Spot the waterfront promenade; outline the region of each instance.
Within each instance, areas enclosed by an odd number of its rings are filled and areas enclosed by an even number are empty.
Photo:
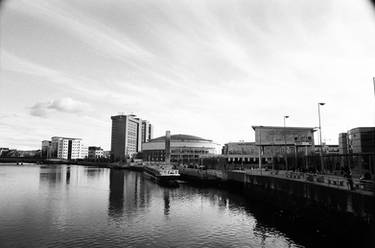
[[[228,180],[228,172],[233,172],[245,175],[266,177],[270,177],[288,180],[293,181],[304,182],[326,187],[349,191],[355,191],[356,193],[368,195],[374,195],[375,188],[374,187],[375,185],[373,181],[369,180],[361,180],[358,178],[353,178],[353,189],[350,189],[348,178],[341,176],[334,175],[330,174],[324,174],[308,173],[291,171],[281,170],[250,169],[242,170],[229,170],[231,171],[207,169],[207,170],[189,168],[179,167],[181,173],[190,176],[194,176],[203,180]]]
[[[180,168],[180,172],[183,178],[189,179],[199,182],[206,182],[212,185],[224,185],[235,186],[245,195],[250,199],[262,202],[262,204],[269,204],[273,205],[277,208],[290,212],[292,216],[304,216],[304,218],[316,218],[317,222],[322,223],[329,219],[329,225],[333,228],[341,228],[336,223],[341,223],[346,226],[358,221],[361,222],[374,224],[374,210],[375,206],[374,183],[371,181],[366,181],[358,179],[353,179],[353,187],[351,190],[348,178],[326,174],[317,174],[288,171],[262,170],[257,169],[249,170],[207,170],[188,168]]]

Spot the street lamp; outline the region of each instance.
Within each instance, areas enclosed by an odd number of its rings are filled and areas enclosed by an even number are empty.
[[[318,104],[318,109],[319,125],[319,137],[320,149],[320,153],[321,167],[322,173],[324,170],[324,166],[323,155],[322,138],[321,120],[320,110],[320,106],[322,106],[326,104],[321,102],[319,103]]]
[[[261,128],[264,126],[259,126],[259,168],[261,171],[262,163],[262,153],[261,138]]]
[[[284,157],[286,168],[287,171],[288,169],[288,162],[286,150],[286,129],[285,131],[286,127],[286,119],[290,117],[286,115],[283,120],[284,120]]]

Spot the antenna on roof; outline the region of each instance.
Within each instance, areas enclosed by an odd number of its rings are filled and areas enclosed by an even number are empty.
[[[123,112],[118,112],[118,115],[125,115],[125,113]]]

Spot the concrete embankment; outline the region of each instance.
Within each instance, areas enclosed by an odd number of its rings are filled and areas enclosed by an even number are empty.
[[[324,209],[328,212],[332,213],[334,212],[358,218],[366,222],[374,222],[374,195],[368,192],[345,190],[312,183],[295,180],[291,180],[269,176],[255,175],[249,175],[243,172],[229,171],[227,174],[227,181],[241,187],[255,196],[259,195],[263,200],[271,204],[276,204],[286,209],[292,209],[297,213],[301,214],[309,208],[313,208]]]
[[[188,169],[181,169],[182,177],[189,180],[209,182],[212,185],[225,185],[226,188],[240,193],[255,204],[259,204],[276,209],[290,221],[292,225],[303,226],[307,231],[314,232],[318,231],[328,233],[333,233],[338,236],[343,235],[370,235],[375,231],[374,225],[375,198],[373,193],[360,190],[349,190],[343,187],[322,184],[300,179],[282,178],[270,175],[253,175],[249,174],[244,171],[223,171]]]

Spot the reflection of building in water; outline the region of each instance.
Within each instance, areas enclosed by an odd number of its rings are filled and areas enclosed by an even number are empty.
[[[86,167],[88,168],[84,168],[84,171],[87,177],[90,178],[99,177],[103,175],[104,173],[104,172],[103,168],[94,168]]]
[[[39,177],[41,183],[47,183],[53,185],[61,184],[63,175],[63,167],[56,167],[52,168],[40,168],[40,172]]]
[[[150,199],[151,194],[149,190],[148,185],[145,181],[142,174],[134,172],[129,172],[110,170],[110,182],[109,215],[115,217],[119,217],[123,215],[129,215],[133,214],[136,210],[143,209],[149,205]]]
[[[124,171],[120,170],[110,170],[110,180],[109,185],[110,189],[109,204],[109,215],[115,217],[121,216],[123,212],[124,196]]]
[[[163,194],[164,204],[164,215],[168,216],[169,215],[170,207],[170,203],[169,190],[164,190]]]
[[[144,178],[142,174],[138,173],[130,172],[132,173],[127,173],[125,176],[125,198],[126,200],[125,205],[128,211],[130,211],[139,208],[143,208],[147,206],[150,200],[150,193],[147,187],[147,185]]]
[[[69,184],[70,182],[70,167],[67,167],[66,172],[66,184]]]

